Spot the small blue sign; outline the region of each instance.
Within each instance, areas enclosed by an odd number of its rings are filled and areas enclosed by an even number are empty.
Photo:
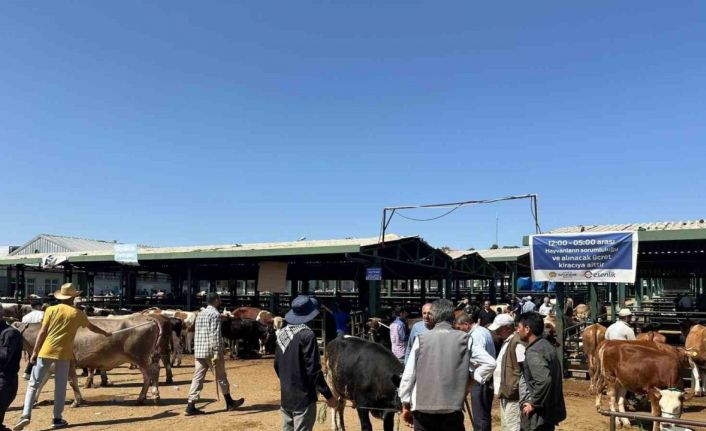
[[[366,271],[366,280],[369,281],[381,281],[382,279],[382,268],[367,268]]]

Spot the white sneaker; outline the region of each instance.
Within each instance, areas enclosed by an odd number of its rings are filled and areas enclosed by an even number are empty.
[[[21,417],[17,423],[12,429],[12,431],[20,431],[24,429],[30,422],[30,418],[26,417]]]

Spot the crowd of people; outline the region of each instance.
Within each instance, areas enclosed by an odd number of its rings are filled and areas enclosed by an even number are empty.
[[[442,429],[451,431],[464,429],[464,403],[470,394],[470,412],[474,431],[491,430],[491,411],[494,397],[499,399],[502,430],[550,430],[565,418],[560,362],[555,350],[542,336],[544,329],[542,312],[551,313],[548,297],[540,306],[538,314],[531,299],[524,298],[503,309],[492,310],[490,301],[483,301],[481,307],[470,307],[467,300],[458,310],[450,301],[441,299],[422,305],[422,319],[408,329],[407,310],[397,309],[390,327],[391,352],[404,366],[399,391],[404,421],[416,430]],[[322,374],[317,340],[308,323],[319,314],[321,306],[315,298],[303,295],[294,299],[285,319],[288,325],[276,332],[276,349],[274,368],[280,382],[283,430],[312,430],[315,422],[317,394],[321,394],[331,408],[338,404]],[[62,416],[74,338],[81,327],[109,338],[112,334],[91,323],[83,311],[73,305],[79,293],[70,282],[53,294],[60,304],[48,308],[40,303],[32,304],[33,310],[22,319],[27,323],[42,323],[24,377],[29,380],[22,415],[12,430],[22,430],[30,423],[33,403],[37,392],[50,371],[54,372],[55,389],[52,428],[64,428],[69,424]],[[208,306],[199,313],[195,323],[193,380],[186,402],[185,416],[204,414],[197,406],[208,370],[212,369],[228,411],[236,410],[245,403],[244,398],[232,399],[224,360],[224,345],[221,333],[220,297],[213,292],[206,297]],[[18,331],[0,320],[0,422],[17,392],[22,337]],[[346,308],[334,303],[333,309],[325,308],[334,316],[339,336],[348,333]]]

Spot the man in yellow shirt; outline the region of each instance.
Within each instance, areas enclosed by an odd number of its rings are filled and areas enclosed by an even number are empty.
[[[26,391],[23,414],[12,431],[22,430],[30,423],[32,406],[35,399],[36,393],[40,389],[42,382],[53,365],[55,369],[55,388],[54,411],[52,428],[62,428],[69,425],[62,417],[65,401],[66,391],[70,362],[74,359],[73,342],[79,328],[84,327],[93,332],[109,337],[111,333],[105,331],[90,323],[84,312],[74,307],[74,300],[80,294],[71,283],[65,283],[60,290],[54,292],[54,297],[60,301],[59,305],[50,307],[46,310],[30,361],[36,365],[32,371],[31,378]]]

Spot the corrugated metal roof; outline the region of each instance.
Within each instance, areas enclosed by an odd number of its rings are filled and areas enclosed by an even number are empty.
[[[570,226],[558,228],[545,233],[553,234],[558,233],[598,232],[619,231],[670,231],[679,230],[702,229],[706,229],[706,220],[701,219],[699,220],[660,222],[638,223],[599,225],[584,225]]]
[[[526,255],[530,253],[529,247],[519,247],[517,248],[506,248],[490,249],[478,250],[478,253],[484,258],[489,261],[503,261],[516,260],[520,257]]]
[[[114,241],[106,241],[47,234],[39,234],[18,249],[11,253],[12,256],[27,255],[42,253],[83,252],[90,251],[99,251],[112,250],[115,243]]]
[[[379,243],[379,236],[369,238],[355,238],[285,242],[238,244],[171,247],[152,247],[138,246],[138,260],[149,260],[191,258],[253,257],[258,257],[315,254],[358,252],[361,247],[374,245]],[[113,260],[113,243],[107,249],[76,252],[61,253],[71,261],[80,262]],[[25,259],[27,263],[39,261],[49,253],[38,253],[29,255],[11,256],[4,258],[0,258],[0,263],[7,264],[23,263]],[[385,241],[390,242],[412,237],[402,237],[393,234],[385,235]]]

